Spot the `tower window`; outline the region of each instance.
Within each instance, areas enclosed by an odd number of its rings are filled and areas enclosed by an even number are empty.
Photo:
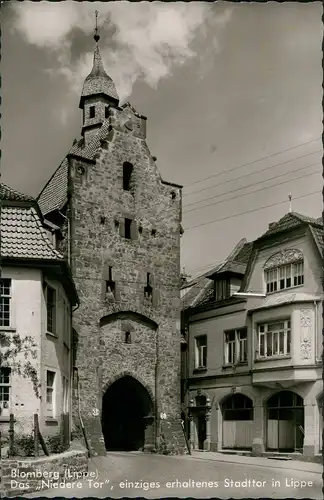
[[[123,165],[123,189],[126,191],[130,191],[131,189],[131,178],[133,169],[133,165],[131,163],[127,162],[126,161]]]
[[[149,300],[152,301],[153,289],[153,288],[151,285],[152,280],[151,277],[151,273],[147,273],[147,282],[145,287],[144,288],[144,298]]]
[[[126,333],[125,331],[125,343],[127,344],[131,344],[131,334],[128,330]]]
[[[107,105],[105,108],[105,118],[107,119],[109,116],[109,108]]]
[[[95,116],[95,106],[90,106],[89,111],[89,116],[90,118],[94,118]]]
[[[129,240],[135,240],[138,238],[138,234],[137,225],[136,221],[131,219],[125,218],[121,223],[119,227],[120,235],[120,236]]]
[[[131,239],[131,228],[132,220],[130,219],[125,218],[125,238],[127,239]]]
[[[112,266],[109,266],[108,269],[108,280],[106,280],[106,284],[105,288],[106,298],[110,298],[114,297],[115,293],[115,283],[113,279],[113,275]]]

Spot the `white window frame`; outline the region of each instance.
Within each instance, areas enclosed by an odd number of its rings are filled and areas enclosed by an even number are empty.
[[[196,337],[195,338],[195,369],[207,368],[207,335],[200,335]],[[206,343],[201,343],[204,339]],[[203,361],[205,357],[205,364]]]
[[[12,280],[9,278],[1,278],[0,281],[0,310],[2,307],[2,303],[3,299],[8,300],[9,314],[8,324],[7,325],[4,319],[2,310],[1,309],[0,316],[0,327],[6,328],[6,327],[10,328],[12,320],[11,315],[12,317]],[[4,289],[5,288],[9,288],[9,294],[5,294],[3,293]],[[4,286],[4,285],[7,281],[8,285],[9,286]]]
[[[247,346],[247,329],[243,327],[237,329],[226,331],[224,333],[224,361],[226,365],[234,365],[240,363],[247,363],[247,353],[248,355]],[[228,338],[231,337],[231,340]]]
[[[0,368],[0,390],[1,388],[0,395],[1,399],[0,400],[0,417],[9,417],[11,410],[11,398],[12,394],[11,387],[11,371],[10,367],[9,367],[4,366]],[[5,401],[2,397],[2,388],[8,388],[8,400]],[[4,382],[2,378],[3,376],[3,372],[6,370],[10,371],[9,372],[9,378],[8,382]]]
[[[289,289],[304,285],[304,261],[297,261],[299,262],[285,264],[265,270],[264,277],[265,277],[266,291],[267,294]]]
[[[257,324],[257,348],[256,359],[268,359],[291,355],[291,320],[286,318],[287,319],[277,320],[270,322]]]
[[[56,371],[52,369],[53,370],[46,369],[46,416],[49,418],[55,418],[56,414],[56,389],[57,375]],[[48,385],[48,373],[50,373],[54,374],[53,381],[53,385],[51,386]],[[52,393],[51,402],[48,402],[48,397],[49,391]]]

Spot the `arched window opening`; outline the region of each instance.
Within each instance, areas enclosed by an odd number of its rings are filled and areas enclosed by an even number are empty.
[[[223,437],[222,441],[223,449],[252,450],[253,432],[253,403],[251,399],[242,394],[233,394],[226,399],[222,404],[223,424]]]
[[[267,409],[267,448],[269,451],[288,452],[302,452],[304,436],[304,406],[303,399],[297,394],[291,391],[280,391],[269,398],[266,405]]]
[[[253,403],[251,399],[246,396],[242,394],[234,394],[226,399],[222,406],[223,410],[223,418],[225,421],[248,420],[253,420]]]

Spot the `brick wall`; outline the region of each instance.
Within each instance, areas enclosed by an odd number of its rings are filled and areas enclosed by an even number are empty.
[[[24,460],[1,460],[0,479],[0,497],[20,496],[25,493],[30,493],[39,491],[41,497],[41,491],[51,488],[55,488],[55,484],[64,482],[68,470],[70,478],[65,481],[71,483],[80,481],[80,475],[88,472],[88,460],[86,451],[69,451],[61,454],[43,458]],[[32,475],[38,475],[34,479]],[[74,485],[77,491],[78,486]]]

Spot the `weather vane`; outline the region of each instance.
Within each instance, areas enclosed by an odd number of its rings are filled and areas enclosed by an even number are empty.
[[[99,11],[95,10],[95,15],[96,23],[94,39],[96,42],[97,44],[99,40],[100,39],[100,35],[98,33],[98,26],[97,24],[98,12]]]
[[[290,193],[288,197],[289,199],[289,212],[292,212],[292,196]]]

